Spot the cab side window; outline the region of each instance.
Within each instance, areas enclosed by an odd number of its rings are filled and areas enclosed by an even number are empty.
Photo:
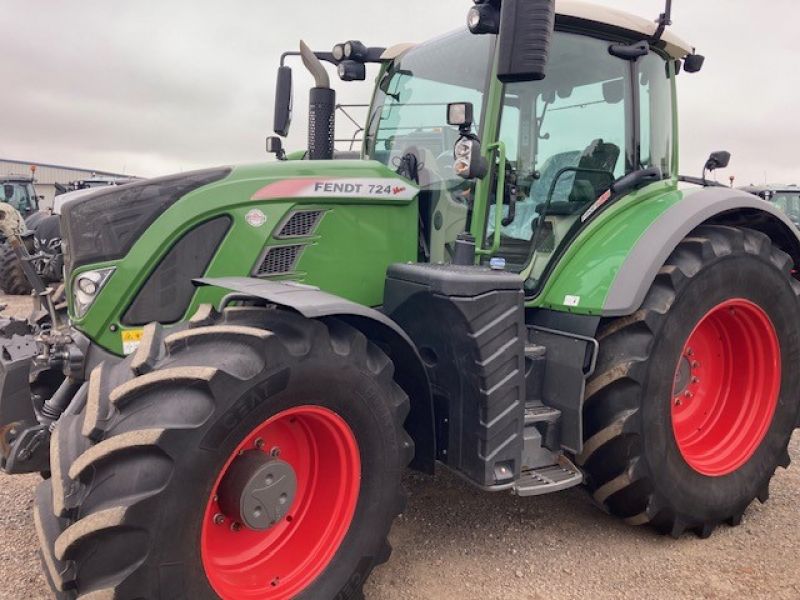
[[[534,279],[540,276],[553,253],[583,212],[619,178],[631,169],[633,150],[630,141],[633,137],[631,73],[630,63],[610,55],[606,41],[559,32],[554,35],[547,77],[542,81],[507,84],[501,122],[500,139],[505,143],[516,181],[517,191],[514,219],[510,220],[508,207],[504,207],[505,224],[502,229],[500,255],[505,257],[509,266],[521,270],[532,263],[531,275]],[[493,234],[494,208],[490,208],[488,232]]]

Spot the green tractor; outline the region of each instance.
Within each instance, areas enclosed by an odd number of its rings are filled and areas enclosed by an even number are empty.
[[[39,211],[39,201],[44,197],[37,195],[34,185],[35,181],[32,176],[11,175],[4,177],[0,177],[0,203],[13,207],[25,221],[28,230],[33,230],[42,216]],[[31,290],[30,285],[16,256],[3,236],[0,236],[0,288],[6,294],[28,294]],[[34,236],[28,231],[25,236],[27,246],[34,252]]]
[[[467,28],[416,46],[373,48],[353,40],[322,53],[301,45],[300,56],[317,81],[310,93],[309,148],[287,156],[276,137],[268,143],[282,161],[185,173],[104,190],[65,205],[62,218],[69,305],[67,320],[50,307],[48,323],[3,323],[0,423],[5,472],[44,472],[34,507],[47,578],[58,598],[358,599],[371,571],[390,557],[387,533],[405,504],[400,477],[407,466],[431,474],[438,462],[485,491],[537,496],[583,484],[603,511],[677,537],[689,530],[707,538],[720,524],[737,525],[753,500],[766,501],[773,473],[790,462],[787,447],[800,413],[800,284],[791,273],[800,260],[800,238],[789,219],[769,203],[740,191],[708,185],[679,190],[676,81],[701,68],[704,59],[669,30],[669,7],[656,23],[610,9],[564,0],[488,0],[471,7]],[[324,63],[334,64],[343,80],[360,80],[371,62],[380,68],[359,159],[333,158],[335,98]],[[288,134],[292,69],[284,63],[278,74],[275,132]],[[729,156],[717,152],[708,165],[724,167]]]
[[[754,186],[754,185],[740,188],[741,190],[758,196],[766,201],[771,203],[787,215],[788,217],[796,227],[800,227],[800,188],[796,184],[784,185],[771,184],[773,185]]]

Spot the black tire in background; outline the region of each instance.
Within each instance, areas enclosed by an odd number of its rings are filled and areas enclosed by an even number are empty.
[[[31,293],[32,287],[25,275],[19,262],[11,247],[7,244],[3,244],[0,248],[0,288],[5,293],[11,295],[27,295]]]
[[[787,447],[798,419],[800,382],[800,285],[791,277],[792,259],[772,245],[768,237],[753,230],[719,226],[703,226],[683,240],[660,271],[640,310],[627,317],[606,320],[599,334],[600,348],[597,369],[587,386],[585,409],[585,449],[577,459],[589,476],[588,487],[597,503],[606,511],[636,525],[649,524],[676,537],[689,529],[706,538],[723,521],[736,526],[753,499],[767,500],[770,481],[777,468],[790,465]],[[693,355],[690,341],[696,339],[706,345]],[[774,341],[774,363],[769,363],[768,341]],[[736,435],[737,431],[753,431],[752,439]],[[705,402],[692,414],[692,402]],[[753,368],[758,365],[776,364],[778,368]]]
[[[186,330],[164,335],[159,325],[149,325],[137,353],[115,366],[100,365],[91,375],[87,404],[77,414],[61,417],[51,446],[52,480],[42,484],[36,500],[35,519],[49,582],[60,598],[91,597],[139,598],[182,597],[197,599],[243,597],[222,586],[212,586],[208,575],[218,576],[217,566],[209,566],[209,555],[226,548],[213,546],[213,539],[253,540],[257,532],[240,528],[228,517],[209,509],[222,504],[220,474],[244,455],[240,448],[254,429],[292,411],[310,409],[336,415],[357,442],[360,470],[352,519],[322,572],[298,592],[297,597],[317,600],[361,598],[361,588],[374,567],[387,560],[391,551],[386,538],[393,520],[405,505],[399,477],[413,455],[413,443],[402,426],[410,406],[408,398],[393,380],[393,365],[386,355],[356,330],[335,319],[319,321],[276,310],[238,306],[218,315],[209,309],[201,310]],[[293,584],[265,572],[263,598],[286,597]],[[248,448],[283,456],[264,438]],[[334,493],[319,507],[321,511],[337,501]],[[293,526],[282,521],[274,527]]]

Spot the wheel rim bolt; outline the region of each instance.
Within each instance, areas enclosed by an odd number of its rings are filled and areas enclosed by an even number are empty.
[[[225,520],[224,514],[218,513],[214,515],[213,520],[214,524],[216,525],[220,525],[224,524]]]
[[[240,531],[242,529],[242,525],[237,522],[235,522],[231,524],[231,531],[235,533]]]
[[[691,382],[695,384],[700,383],[700,379],[697,377],[692,377],[692,378]]]
[[[265,443],[263,439],[261,438],[259,438],[255,440],[255,447],[260,450],[263,448]]]
[[[698,368],[700,367],[700,363],[698,361],[694,361],[691,366],[693,367],[691,368]]]
[[[280,456],[281,452],[279,447],[273,447],[270,451],[270,455],[273,457],[277,457]]]

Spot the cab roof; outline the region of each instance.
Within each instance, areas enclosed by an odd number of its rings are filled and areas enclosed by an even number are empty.
[[[624,11],[578,0],[556,0],[556,9],[557,17],[567,18],[605,25],[611,28],[642,35],[645,39],[651,37],[657,30],[657,22]],[[661,39],[668,54],[674,58],[681,59],[690,54],[694,54],[694,47],[667,28],[663,34]]]
[[[599,24],[624,34],[632,34],[643,39],[652,37],[658,28],[656,22],[630,13],[584,1],[576,0],[556,0],[556,8],[557,20],[569,20],[588,23],[595,26]],[[682,39],[667,28],[662,36],[661,41],[667,53],[673,58],[682,59],[695,51],[694,47]],[[415,46],[415,44],[398,44],[387,49],[381,57],[382,60],[393,60]]]

